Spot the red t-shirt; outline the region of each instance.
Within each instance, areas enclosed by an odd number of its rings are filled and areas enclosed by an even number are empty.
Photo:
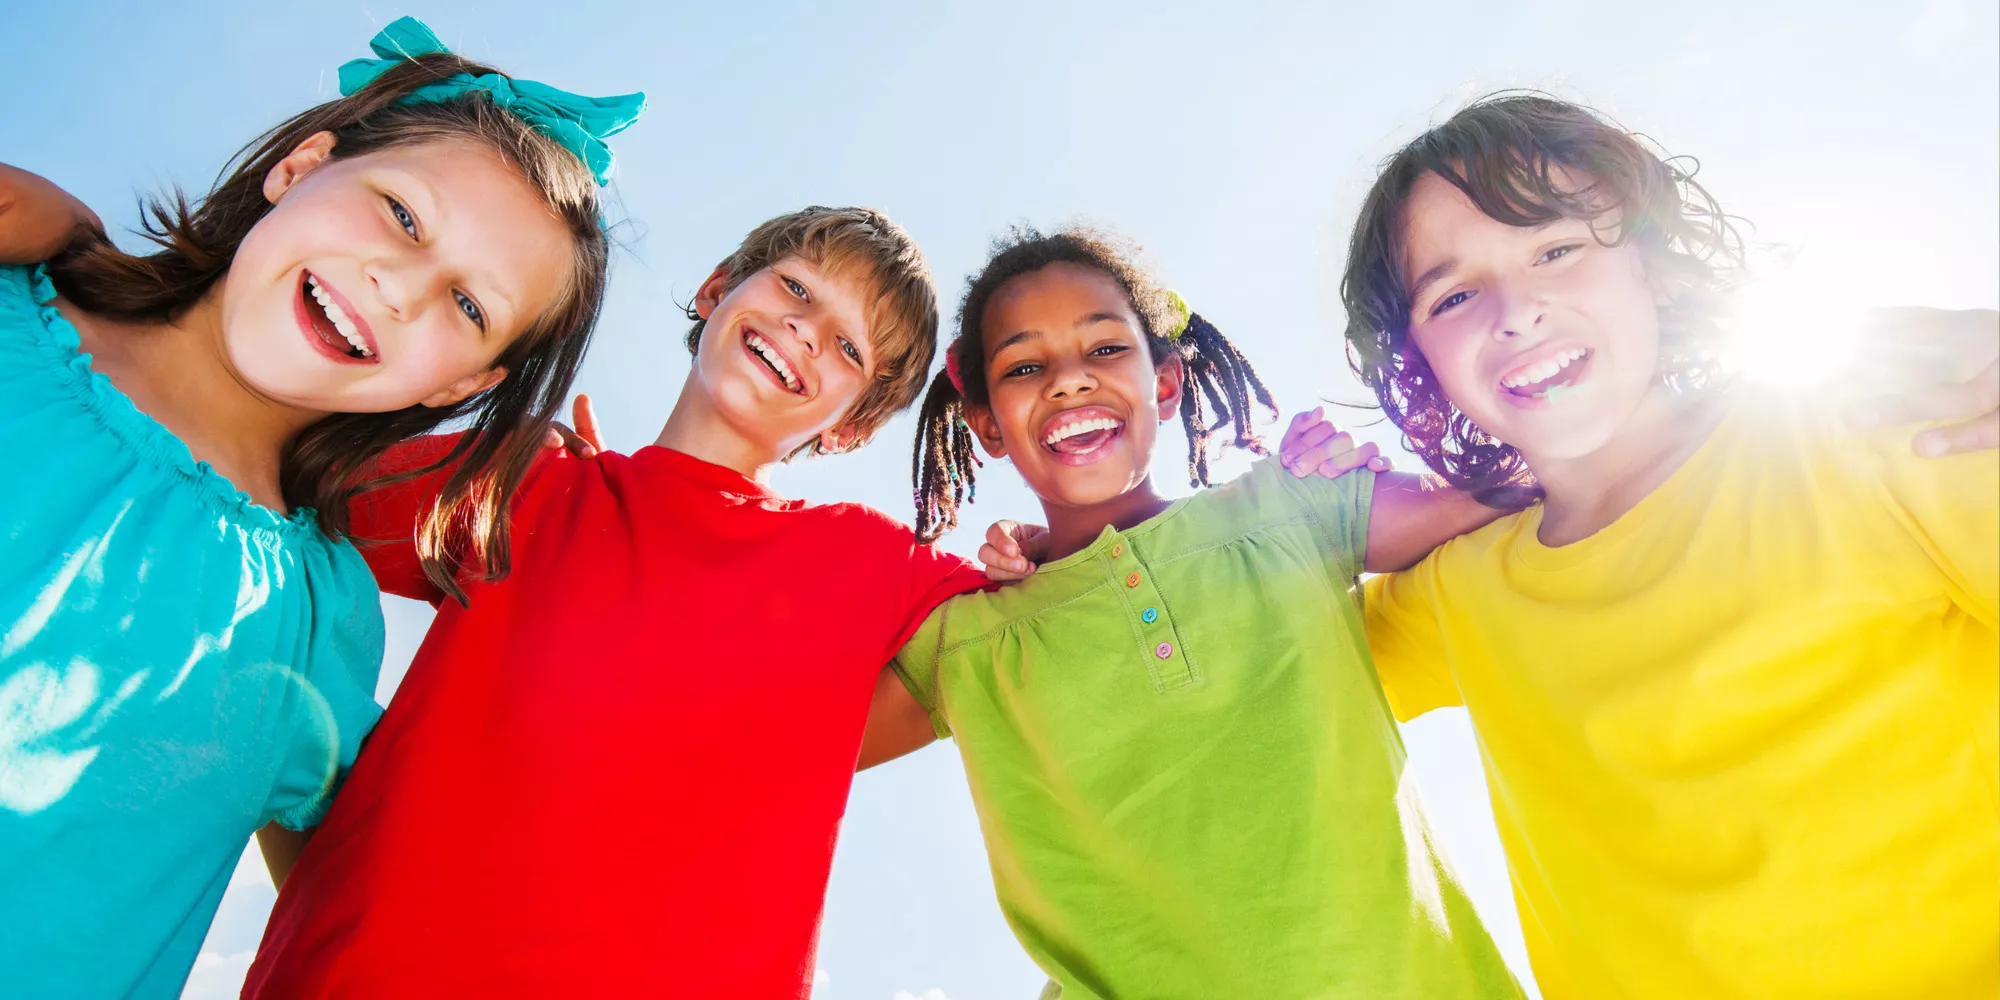
[[[866,506],[785,500],[734,471],[653,446],[631,455],[546,459],[532,472],[515,505],[512,575],[501,584],[472,586],[464,609],[427,583],[408,543],[364,549],[384,591],[443,604],[400,688],[279,897],[243,995],[248,998],[313,998],[638,996],[788,998],[807,996],[830,863],[876,676],[936,604],[985,582],[967,561],[915,543],[911,529]],[[406,536],[431,486],[421,482],[368,495],[354,509],[357,536]],[[436,453],[440,438],[407,444],[391,463]]]

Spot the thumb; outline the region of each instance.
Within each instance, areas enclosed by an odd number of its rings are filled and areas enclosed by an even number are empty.
[[[577,435],[592,448],[599,451],[604,449],[601,437],[601,431],[590,398],[587,394],[579,394],[573,404],[574,425]]]

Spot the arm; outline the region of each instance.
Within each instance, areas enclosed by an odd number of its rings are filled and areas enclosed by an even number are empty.
[[[297,831],[288,829],[273,821],[256,832],[256,839],[275,888],[280,889],[302,853],[315,828]]]
[[[1412,567],[1443,542],[1481,527],[1502,516],[1504,512],[1487,507],[1461,491],[1447,487],[1432,477],[1403,473],[1381,473],[1376,476],[1369,518],[1364,568],[1369,573],[1394,572]]]
[[[27,264],[46,260],[63,250],[81,233],[103,234],[102,225],[95,214],[74,197],[40,176],[0,163],[0,263]]]
[[[1861,332],[1868,349],[1839,384],[1864,386],[1862,398],[1851,402],[1849,416],[1857,429],[1953,420],[1959,423],[1925,429],[1908,442],[1916,454],[1930,458],[2000,448],[2000,313],[1993,310],[1947,310],[1906,307],[1871,310]]]
[[[871,701],[856,771],[864,770],[908,754],[936,741],[937,737],[927,711],[911,694],[894,668],[884,668],[879,675]]]

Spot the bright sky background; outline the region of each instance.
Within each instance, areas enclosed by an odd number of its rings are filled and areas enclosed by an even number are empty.
[[[1048,225],[1085,216],[1143,241],[1164,278],[1245,347],[1289,412],[1323,397],[1362,401],[1337,348],[1336,275],[1352,210],[1382,156],[1470,96],[1502,86],[1535,85],[1586,98],[1676,152],[1700,156],[1703,181],[1764,240],[1797,255],[1797,315],[1871,302],[1993,307],[2000,296],[2000,64],[1996,5],[1987,0],[1915,0],[1910,4],[1688,0],[1673,4],[1432,2],[1413,18],[1408,5],[1023,1],[1006,4],[645,4],[621,0],[418,0],[386,6],[271,0],[259,3],[9,3],[0,158],[50,176],[83,196],[116,228],[136,221],[133,194],[171,180],[202,191],[230,152],[283,117],[333,94],[335,68],[394,16],[417,13],[454,47],[517,74],[593,95],[647,90],[652,114],[616,141],[629,251],[616,261],[608,310],[578,387],[596,397],[612,446],[629,451],[653,439],[687,370],[676,305],[752,224],[810,202],[877,205],[919,238],[952,305],[992,235],[1017,219]],[[857,779],[834,871],[822,940],[820,1000],[995,1000],[1032,997],[1042,982],[1001,922],[957,756],[942,745]],[[1469,727],[1456,710],[1432,714],[1404,731],[1434,820],[1497,938],[1526,979],[1519,930]],[[868,452],[784,469],[779,488],[813,500],[858,499],[908,519],[910,421],[891,424]],[[255,861],[238,869],[187,996],[233,997],[274,895]],[[381,697],[390,696],[428,620],[429,608],[393,599]],[[1005,466],[992,466],[971,524],[1038,511]],[[1161,443],[1168,485],[1180,444]],[[575,850],[593,850],[591,827],[579,822]],[[970,553],[974,535],[963,531],[947,544]]]

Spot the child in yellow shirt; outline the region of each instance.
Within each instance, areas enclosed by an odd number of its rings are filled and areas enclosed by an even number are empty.
[[[1476,726],[1536,976],[1547,998],[1992,997],[2000,993],[2000,642],[2000,461],[1991,451],[1932,460],[1913,454],[1908,432],[1854,433],[1817,401],[1777,397],[1734,383],[1717,364],[1717,319],[1742,260],[1740,241],[1710,195],[1630,135],[1584,108],[1540,96],[1508,95],[1475,103],[1393,156],[1362,206],[1343,283],[1352,360],[1412,449],[1451,485],[1514,514],[1444,545],[1416,568],[1369,582],[1367,632],[1383,685],[1399,718],[1462,703]]]

